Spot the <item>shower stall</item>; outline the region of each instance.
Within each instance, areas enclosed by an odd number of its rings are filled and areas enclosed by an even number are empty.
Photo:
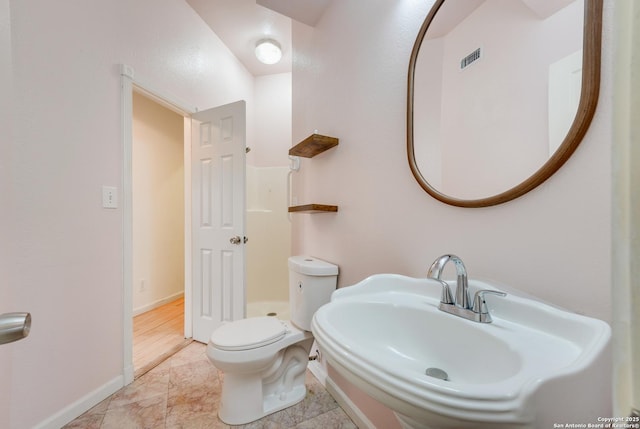
[[[246,227],[249,240],[246,245],[246,283],[247,317],[273,315],[283,319],[289,319],[288,288],[288,271],[287,260],[291,253],[291,225],[288,217],[287,186],[289,167],[259,167],[247,165],[246,175],[247,199]]]

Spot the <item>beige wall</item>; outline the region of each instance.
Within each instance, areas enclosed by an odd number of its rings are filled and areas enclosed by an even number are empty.
[[[300,174],[296,179],[296,193],[303,202],[335,203],[339,206],[338,214],[301,216],[294,219],[294,252],[308,253],[340,265],[339,287],[349,286],[374,273],[389,272],[423,278],[430,263],[441,254],[454,253],[464,259],[470,277],[494,280],[576,312],[611,321],[612,167],[611,163],[613,71],[612,0],[605,1],[602,76],[600,101],[592,123],[581,145],[566,164],[544,184],[520,198],[498,206],[479,209],[458,208],[443,204],[427,195],[414,180],[407,163],[405,118],[408,59],[419,28],[433,3],[401,0],[345,0],[332,3],[316,27],[311,30],[301,25],[294,25],[295,56],[293,82],[293,141],[306,137],[314,128],[341,139],[338,147],[304,162]]]
[[[291,146],[292,113],[291,82],[292,76],[290,72],[271,75],[257,76],[255,80],[254,92],[255,102],[254,111],[256,119],[255,133],[248,143],[252,150],[247,155],[247,164],[259,167],[279,167],[288,165],[288,150]]]
[[[8,429],[57,428],[124,384],[123,209],[102,209],[101,189],[103,185],[122,187],[123,168],[120,63],[131,65],[138,79],[200,110],[246,99],[248,133],[253,128],[253,77],[184,0],[115,0],[107,1],[67,0],[55,3],[45,0],[11,1],[11,32],[13,87],[11,105],[14,135],[11,175],[15,193],[12,228],[16,238],[9,259],[14,274],[11,289],[14,308],[27,309],[33,314],[33,328],[28,339],[11,346],[12,376],[10,391],[11,422]]]
[[[374,0],[363,14],[361,0],[333,2],[317,26],[307,35],[303,26],[294,27],[294,38],[308,38],[306,42],[296,44],[296,55],[306,60],[294,64],[293,125],[294,142],[308,136],[313,129],[340,138],[339,146],[312,159],[304,159],[300,174],[296,176],[296,193],[303,202],[335,203],[341,207],[339,213],[296,217],[295,251],[304,251],[340,264],[340,286],[348,286],[376,272],[393,272],[423,277],[430,263],[441,254],[452,252],[462,257],[472,277],[493,279],[574,311],[611,321],[611,190],[612,2],[606,2],[604,22],[602,78],[599,104],[592,123],[582,143],[567,164],[544,184],[520,198],[506,204],[480,209],[459,208],[446,205],[428,196],[413,178],[407,163],[405,117],[408,58],[419,27],[433,2],[422,2]]]
[[[133,214],[133,309],[135,315],[148,310],[184,292],[184,156],[184,121],[183,117],[139,94],[134,92],[133,99],[133,133],[132,156]]]
[[[11,166],[13,140],[11,122],[11,114],[12,110],[10,93],[12,89],[11,39],[8,0],[0,0],[0,163],[0,194],[2,198],[0,213],[0,314],[8,312],[18,311],[12,298],[12,285],[14,278],[10,272],[11,266],[10,255],[14,242],[11,234],[13,221],[12,187]],[[11,407],[11,389],[12,367],[11,352],[17,344],[0,345],[0,427],[9,427]]]

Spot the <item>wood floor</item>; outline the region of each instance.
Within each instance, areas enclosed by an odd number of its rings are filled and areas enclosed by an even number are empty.
[[[134,317],[133,322],[133,355],[134,377],[136,378],[142,375],[190,343],[193,340],[184,338],[184,298],[180,298],[162,306]]]

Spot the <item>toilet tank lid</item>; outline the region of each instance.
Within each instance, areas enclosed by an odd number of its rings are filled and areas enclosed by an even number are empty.
[[[289,270],[302,274],[314,276],[330,276],[338,274],[338,266],[311,256],[291,256],[288,261]]]

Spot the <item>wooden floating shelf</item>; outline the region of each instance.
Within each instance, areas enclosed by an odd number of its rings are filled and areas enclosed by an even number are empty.
[[[329,213],[338,211],[338,206],[333,205],[313,204],[306,204],[308,205],[292,206],[288,208],[288,212],[293,213]]]
[[[339,142],[339,138],[325,136],[317,134],[313,134],[289,150],[289,155],[294,156],[298,156],[307,158],[311,158],[333,147],[337,146]]]

